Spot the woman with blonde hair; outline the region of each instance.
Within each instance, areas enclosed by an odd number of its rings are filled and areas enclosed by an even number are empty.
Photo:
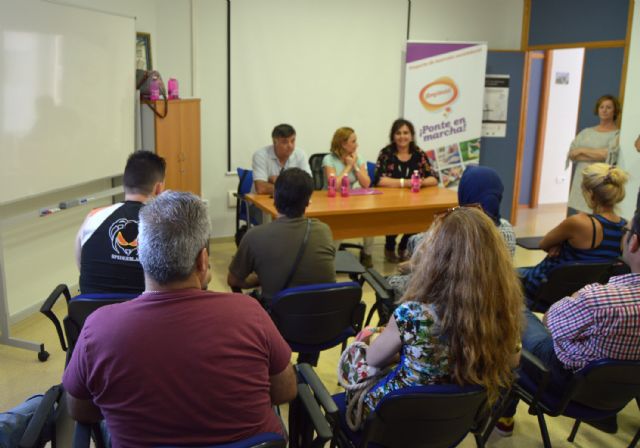
[[[545,235],[539,246],[549,254],[536,267],[520,269],[525,289],[525,296],[530,300],[549,272],[557,266],[575,261],[594,262],[612,261],[621,256],[621,242],[626,221],[615,213],[615,206],[625,198],[625,185],[628,179],[627,173],[621,169],[604,163],[593,163],[585,168],[581,174],[582,182],[581,187],[584,200],[594,214],[578,213],[567,218]]]
[[[511,258],[503,239],[496,226],[482,210],[474,207],[457,207],[438,217],[425,239],[417,248],[413,273],[406,291],[387,326],[368,348],[366,358],[368,365],[379,368],[387,366],[400,355],[400,365],[369,391],[364,400],[368,412],[373,410],[383,396],[392,391],[409,386],[441,383],[476,384],[486,388],[490,402],[495,402],[501,389],[510,387],[513,377],[512,369],[517,363],[517,350],[520,340],[523,303],[520,283],[513,269]]]
[[[368,174],[366,163],[357,153],[358,144],[355,132],[351,127],[341,127],[335,131],[331,144],[330,153],[325,156],[322,163],[325,177],[325,185],[328,185],[328,180],[331,175],[336,176],[336,184],[339,188],[343,177],[347,176],[349,180],[350,188],[367,188],[372,184]],[[360,259],[361,263],[366,267],[373,267],[371,252],[372,254],[373,238],[371,237],[363,238],[363,247]]]

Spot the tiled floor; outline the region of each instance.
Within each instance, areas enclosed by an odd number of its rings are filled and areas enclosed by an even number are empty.
[[[47,362],[41,364],[33,352],[0,345],[0,411],[9,408],[35,393],[40,393],[60,381],[65,358],[64,353],[60,348],[54,328],[42,315],[35,315],[12,327],[12,336],[32,341],[43,342],[51,355]],[[619,432],[613,435],[603,433],[585,425],[581,427],[575,442],[571,444],[566,440],[573,422],[564,417],[547,419],[551,437],[554,447],[626,447],[640,426],[640,413],[634,401],[618,416]],[[531,236],[544,234],[564,217],[565,205],[546,205],[535,210],[520,209],[516,229],[517,236]],[[520,405],[516,418],[516,425],[513,437],[503,439],[495,434],[489,440],[488,446],[504,448],[519,447],[525,448],[542,446],[536,419],[528,414],[525,406]],[[234,243],[230,240],[212,242],[213,276],[210,290],[227,290],[226,281],[227,268],[235,249]],[[337,348],[322,353],[318,368],[318,373],[329,390],[337,393],[336,367],[340,352]],[[534,265],[544,257],[541,251],[528,251],[518,247],[515,256],[515,266]],[[374,253],[374,266],[384,274],[393,273],[394,266],[383,261],[383,238],[377,238]],[[364,297],[369,307],[374,302],[374,296],[371,290],[365,285]],[[471,436],[462,442],[462,447],[476,446]],[[64,308],[59,306],[58,311],[63,312]]]

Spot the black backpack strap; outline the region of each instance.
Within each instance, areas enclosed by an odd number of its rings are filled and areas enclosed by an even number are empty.
[[[311,219],[307,219],[307,224],[304,237],[299,249],[295,260],[291,270],[284,285],[281,289],[283,290],[288,288],[294,275],[296,271],[305,249],[308,241],[311,225]]]

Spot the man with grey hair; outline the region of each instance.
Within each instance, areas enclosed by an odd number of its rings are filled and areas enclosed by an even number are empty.
[[[227,443],[265,432],[282,432],[282,425],[270,406],[291,401],[296,395],[296,380],[290,361],[291,351],[266,313],[253,298],[238,294],[204,291],[210,278],[208,249],[209,229],[208,214],[204,203],[193,194],[168,191],[159,196],[142,209],[140,214],[139,257],[144,270],[146,289],[142,295],[131,301],[100,308],[87,319],[63,378],[71,415],[80,422],[96,422],[104,415],[114,446],[206,445]]]

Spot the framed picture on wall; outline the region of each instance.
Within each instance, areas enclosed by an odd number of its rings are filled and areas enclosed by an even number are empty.
[[[152,70],[151,46],[149,33],[136,33],[136,69],[147,70]]]

